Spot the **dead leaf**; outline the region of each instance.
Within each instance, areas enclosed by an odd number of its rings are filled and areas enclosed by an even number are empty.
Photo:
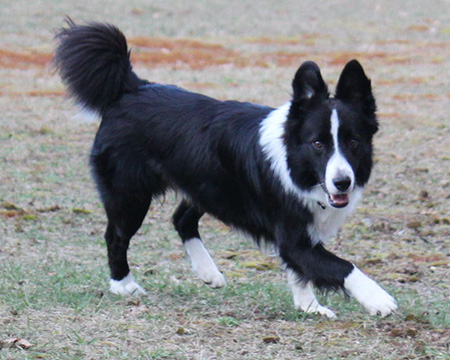
[[[429,199],[430,196],[428,191],[426,190],[421,190],[419,193],[419,199],[421,200],[425,200]]]
[[[431,263],[431,265],[436,262],[437,263],[446,260],[444,255],[437,253],[438,254],[419,255],[415,255],[411,254],[410,256],[413,261],[417,263]]]
[[[413,173],[418,175],[421,174],[425,173],[429,173],[429,169],[427,168],[414,168],[413,170],[412,168]]]
[[[37,220],[37,216],[32,214],[24,214],[22,218],[24,219],[22,220],[28,221],[32,221]]]
[[[389,334],[390,336],[395,337],[401,337],[403,335],[403,331],[400,329],[392,329]]]
[[[429,264],[432,266],[447,266],[449,263],[450,262],[446,260],[442,260],[440,261],[434,261],[431,263]]]
[[[263,337],[263,342],[267,344],[272,344],[279,343],[280,339],[280,337],[276,335],[274,336],[269,336]]]
[[[405,225],[409,228],[413,229],[417,229],[421,227],[422,227],[422,223],[419,221],[414,220],[409,222]]]
[[[380,258],[372,258],[364,260],[364,265],[369,266],[378,264],[382,263],[383,260]]]
[[[406,315],[404,320],[421,324],[429,324],[430,322],[427,317],[428,317],[428,313],[426,312],[423,313],[419,315],[417,315],[410,313]]]
[[[247,268],[252,268],[258,270],[276,269],[278,267],[273,263],[262,261],[250,261],[248,262],[243,262],[241,265],[242,267]]]
[[[130,306],[135,306],[137,307],[141,305],[141,302],[139,298],[135,298],[137,299],[132,299],[127,302],[127,305]]]
[[[135,316],[142,314],[148,313],[151,311],[149,307],[145,305],[141,305],[139,306],[133,307],[129,310],[129,314]]]
[[[23,210],[8,210],[4,211],[1,211],[0,214],[1,215],[4,217],[9,218],[11,218],[19,216],[23,214]]]
[[[172,260],[178,260],[180,259],[180,255],[177,253],[173,253],[169,255],[169,258]]]
[[[183,327],[180,326],[176,331],[176,334],[179,335],[188,335],[189,333],[189,331],[188,331]]]
[[[45,125],[41,126],[41,127],[38,132],[41,135],[45,135],[52,134],[54,131],[51,127]],[[40,94],[35,94],[38,95]]]
[[[61,210],[61,209],[59,205],[53,205],[53,206],[37,209],[37,211],[42,213],[49,212],[55,212]]]
[[[0,207],[7,210],[14,210],[19,211],[17,210],[22,210],[21,208],[10,202],[5,202],[7,201],[0,203]]]
[[[400,282],[405,282],[406,276],[404,274],[394,273],[388,273],[384,275],[385,278],[390,280],[394,280]]]
[[[242,277],[246,276],[246,272],[245,270],[241,270],[237,269],[238,270],[230,271],[226,272],[226,276],[229,277]]]
[[[91,214],[91,211],[90,211],[86,209],[78,208],[74,208],[72,209],[73,213],[77,214],[81,214],[86,215]]]
[[[5,348],[15,348],[15,347],[24,349],[28,349],[32,347],[34,345],[25,339],[17,338],[7,338],[9,339],[1,340],[0,343],[0,349]]]
[[[131,14],[138,16],[142,15],[143,11],[142,9],[134,8],[133,10],[132,8]]]
[[[239,255],[238,252],[227,250],[223,251],[220,254],[222,258],[227,259],[232,259],[238,256]]]
[[[405,327],[401,328],[396,328],[391,330],[389,334],[392,337],[397,337],[408,338],[406,337],[414,338],[417,336],[418,332],[419,331],[415,328],[411,327]]]
[[[408,328],[405,333],[406,336],[414,338],[417,336],[418,330],[414,328]]]

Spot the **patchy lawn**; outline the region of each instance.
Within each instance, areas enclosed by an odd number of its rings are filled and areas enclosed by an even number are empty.
[[[434,0],[405,7],[400,3],[384,0],[365,6],[356,1],[324,2],[307,6],[298,1],[248,3],[240,1],[156,1],[109,2],[107,7],[89,1],[40,1],[31,3],[19,0],[2,5],[0,40],[0,359],[429,359],[449,359],[450,343],[449,261],[450,229],[450,125],[449,112],[450,34],[447,4]],[[289,98],[291,80],[301,61],[316,60],[332,89],[345,62],[358,57],[371,78],[377,98],[381,130],[376,139],[376,166],[362,204],[328,248],[359,265],[397,298],[400,310],[388,318],[369,317],[355,301],[338,294],[322,295],[321,301],[338,313],[337,321],[296,312],[277,259],[264,255],[250,242],[206,215],[201,222],[203,237],[229,282],[226,289],[210,290],[192,275],[180,241],[169,221],[177,200],[170,195],[161,203],[155,202],[130,248],[130,259],[136,279],[148,290],[149,297],[127,299],[109,294],[104,238],[105,216],[90,178],[87,159],[98,122],[82,116],[64,96],[64,88],[49,65],[53,49],[52,31],[61,25],[66,13],[76,21],[93,20],[114,22],[128,35],[137,74],[153,81],[174,84],[223,99],[235,99],[279,106]]]

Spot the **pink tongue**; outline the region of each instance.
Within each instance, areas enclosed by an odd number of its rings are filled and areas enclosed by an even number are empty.
[[[348,196],[347,194],[339,194],[335,195],[330,195],[332,201],[337,204],[345,204],[349,201]]]

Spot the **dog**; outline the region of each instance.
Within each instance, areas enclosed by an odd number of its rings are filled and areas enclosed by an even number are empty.
[[[183,197],[173,216],[173,224],[182,241],[195,273],[204,283],[214,288],[225,287],[226,281],[202,241],[198,229],[198,220],[206,213],[251,236],[259,245],[271,244],[276,250],[286,271],[296,308],[308,313],[318,313],[334,319],[334,312],[318,303],[312,286],[323,290],[341,290],[357,299],[371,315],[387,316],[398,308],[393,297],[351,263],[338,257],[325,249],[324,244],[335,235],[360,198],[372,170],[373,137],[377,130],[376,105],[370,82],[358,60],[349,61],[340,75],[335,94],[331,96],[318,66],[312,61],[303,62],[292,80],[292,97],[282,106],[275,108],[244,102],[219,100],[174,86],[155,83],[140,79],[132,69],[126,38],[117,27],[104,23],[77,25],[68,18],[67,25],[58,31],[54,63],[71,96],[83,107],[98,113],[102,118],[91,152],[90,165],[108,220],[105,236],[111,277],[110,291],[119,294],[142,294],[146,291],[134,281],[127,260],[129,241],[140,227],[153,199],[173,189]]]

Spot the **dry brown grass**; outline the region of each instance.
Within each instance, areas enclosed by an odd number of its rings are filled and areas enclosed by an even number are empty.
[[[449,359],[449,324],[450,166],[450,136],[448,75],[450,71],[450,49],[443,5],[437,0],[404,8],[401,3],[383,1],[366,7],[355,3],[350,12],[343,3],[319,2],[299,10],[299,1],[269,2],[258,8],[242,2],[153,2],[110,2],[108,7],[90,1],[68,2],[27,3],[21,0],[2,5],[0,38],[0,344],[13,344],[13,348],[0,349],[0,359],[429,359]],[[260,254],[249,242],[207,216],[201,221],[204,237],[230,284],[225,290],[211,291],[193,278],[178,239],[169,222],[176,201],[169,196],[163,204],[153,203],[144,225],[132,243],[130,255],[134,273],[151,295],[147,299],[124,299],[107,294],[107,270],[103,240],[105,218],[87,168],[89,148],[98,124],[83,120],[65,98],[63,85],[48,66],[52,56],[52,30],[60,25],[65,13],[77,20],[107,20],[120,26],[129,37],[136,71],[149,80],[175,84],[219,98],[254,101],[277,107],[289,98],[291,79],[298,65],[307,58],[318,62],[332,88],[344,63],[354,57],[361,60],[373,82],[378,101],[381,130],[376,139],[376,167],[363,203],[329,249],[358,264],[399,299],[399,313],[385,319],[371,318],[355,303],[335,294],[321,299],[339,313],[336,321],[296,313],[277,261]],[[10,339],[27,339],[33,346],[24,350],[18,342],[1,342]]]

